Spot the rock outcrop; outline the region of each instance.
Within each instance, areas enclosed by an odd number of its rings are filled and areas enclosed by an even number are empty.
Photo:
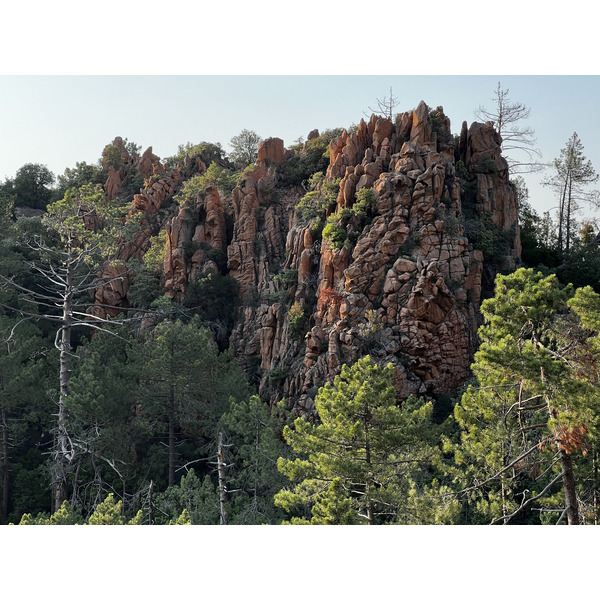
[[[260,395],[273,402],[287,397],[297,414],[312,414],[317,389],[338,374],[342,365],[369,353],[379,361],[395,365],[395,384],[400,400],[413,393],[435,397],[458,388],[470,375],[486,269],[513,270],[520,258],[516,194],[500,151],[501,139],[490,124],[464,124],[459,136],[453,136],[442,107],[432,110],[422,101],[415,110],[398,115],[395,121],[374,116],[329,142],[330,162],[322,184],[337,189],[337,199],[319,221],[304,219],[295,208],[305,191],[280,184],[281,174],[292,156],[278,137],[262,141],[254,170],[248,171],[226,199],[213,187],[208,187],[191,203],[172,207],[160,224],[156,219],[161,207],[170,201],[184,180],[207,169],[199,157],[177,170],[167,171],[149,148],[136,164],[147,185],[134,198],[132,211],[140,211],[147,226],[136,241],[123,247],[123,256],[140,258],[148,247],[149,234],[163,226],[167,234],[164,267],[164,289],[175,301],[182,301],[188,284],[206,270],[219,271],[211,258],[216,251],[227,257],[220,269],[238,282],[236,317],[229,334],[229,347],[258,386]],[[492,226],[504,245],[491,264],[475,235],[482,226]],[[345,242],[335,243],[320,232],[326,215],[337,223]],[[127,302],[127,282],[122,288],[98,298],[114,307]],[[356,204],[367,195],[371,199],[368,208]],[[319,137],[316,130],[309,133],[309,141]]]
[[[114,199],[120,194],[124,182],[130,173],[139,173],[143,178],[143,187],[133,197],[129,216],[140,215],[139,230],[134,239],[125,240],[120,244],[117,259],[126,263],[134,259],[140,261],[150,246],[152,236],[156,235],[161,227],[168,226],[158,216],[161,208],[168,203],[179,190],[183,181],[206,170],[206,166],[200,157],[188,158],[184,166],[169,170],[162,164],[159,157],[154,155],[150,146],[137,160],[129,155],[121,138],[117,137],[111,144],[119,148],[124,165],[117,170],[110,167],[104,188],[107,199]],[[116,267],[109,267],[99,274],[99,278],[105,278],[107,284],[93,291],[93,299],[96,304],[94,314],[102,318],[119,314],[123,308],[129,306],[128,292],[132,282],[132,277],[126,266],[120,266],[118,275],[115,271]]]
[[[253,186],[235,190],[236,227],[229,251],[231,272],[240,280],[243,290],[253,287],[255,306],[246,306],[230,340],[237,356],[247,363],[259,364],[260,392],[272,398],[291,397],[299,414],[312,410],[315,390],[338,373],[341,366],[369,352],[383,362],[392,362],[396,368],[396,385],[400,399],[411,394],[439,395],[457,388],[469,377],[479,318],[485,255],[466,235],[462,201],[470,203],[469,210],[475,217],[487,214],[498,229],[510,239],[497,269],[513,270],[520,255],[515,192],[508,180],[506,164],[500,153],[500,140],[490,124],[474,124],[457,144],[450,131],[450,123],[440,106],[433,112],[422,102],[416,110],[398,116],[396,123],[374,116],[351,133],[344,132],[329,144],[330,162],[326,179],[330,182],[340,179],[336,214],[353,207],[359,189],[372,189],[375,197],[372,222],[364,224],[355,243],[336,248],[326,240],[313,239],[309,224],[301,223],[292,208],[275,223],[257,219],[261,200]],[[287,232],[283,273],[295,273],[296,279],[282,288],[275,277],[257,267],[277,253],[257,254],[256,235],[270,237],[282,227]],[[291,303],[299,305],[308,325],[305,335],[298,339],[291,330]],[[459,159],[476,189],[474,198],[465,193],[455,167]],[[276,303],[268,300],[272,281],[275,285]]]

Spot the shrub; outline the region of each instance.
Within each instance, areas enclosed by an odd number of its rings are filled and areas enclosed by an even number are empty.
[[[356,199],[352,207],[353,214],[362,221],[368,216],[373,213],[375,201],[375,191],[371,188],[361,188],[356,194]]]
[[[164,262],[167,233],[163,228],[157,235],[150,238],[150,245],[143,258],[144,265],[149,271],[158,272],[162,271]]]
[[[339,190],[340,178],[330,182],[324,182],[320,180],[317,183],[317,188],[310,191],[302,198],[296,207],[303,221],[307,222],[313,219],[324,216],[327,211],[335,206]],[[322,173],[317,174],[322,176]]]
[[[218,322],[228,327],[233,324],[235,304],[238,288],[238,282],[231,276],[212,273],[208,273],[200,276],[188,286],[183,303],[185,307],[192,309],[206,322]]]
[[[216,249],[211,247],[211,248],[207,250],[206,255],[207,260],[214,261],[222,275],[225,275],[227,268],[227,256],[225,252],[220,249]]]
[[[318,137],[308,141],[304,144],[299,144],[290,148],[293,152],[292,156],[287,157],[280,166],[278,170],[279,175],[282,185],[294,186],[299,185],[308,180],[316,173],[321,172],[325,172],[329,164],[329,144],[331,140],[341,135],[343,130],[341,127],[335,129],[327,130]]]
[[[277,367],[270,372],[268,376],[271,382],[275,382],[280,381],[286,378],[290,373],[290,367]]]
[[[172,198],[182,206],[193,206],[196,200],[204,190],[206,186],[202,181],[202,175],[197,175],[184,182],[181,190]]]
[[[338,217],[334,219],[328,220],[323,230],[323,238],[327,239],[334,248],[342,248],[347,238],[347,233],[346,229],[340,226]]]
[[[122,158],[121,153],[119,149],[116,145],[108,145],[103,149],[101,160],[101,164],[104,170],[107,170],[112,167],[114,170],[118,170],[120,168],[124,166],[124,162]]]
[[[298,275],[298,271],[295,269],[287,269],[282,273],[274,277],[274,281],[276,281],[285,285],[293,285],[297,283]]]
[[[199,176],[199,183],[205,187],[211,185],[215,187],[223,194],[230,194],[237,184],[237,175],[231,170],[223,168],[213,161],[203,175]]]
[[[305,328],[307,323],[307,319],[300,303],[296,301],[289,310],[288,315],[290,327],[290,333],[293,339],[297,340],[301,338],[301,335]]]
[[[178,164],[183,163],[187,157],[200,156],[205,164],[213,162],[228,164],[224,157],[224,151],[219,142],[215,144],[207,142],[202,142],[198,144],[192,144],[189,142],[184,145],[179,145],[177,153],[173,156],[165,159],[165,166],[170,169],[176,168]]]
[[[469,176],[469,174],[466,168],[465,163],[461,160],[460,160],[456,162],[455,168],[456,174],[458,177],[466,180]]]
[[[508,253],[514,233],[509,231],[504,231],[497,225],[493,221],[491,217],[488,213],[483,213],[466,220],[465,225],[465,234],[474,247],[482,251],[486,260],[494,262],[499,260]]]
[[[272,303],[276,303],[283,302],[288,298],[289,292],[288,290],[281,290],[270,294],[268,294],[267,298],[268,302]]]
[[[328,218],[322,234],[324,239],[327,239],[334,248],[342,248],[348,237],[347,226],[354,215],[353,210],[345,208],[332,215]]]

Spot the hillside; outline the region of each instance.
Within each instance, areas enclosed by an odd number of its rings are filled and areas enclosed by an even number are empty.
[[[490,123],[464,123],[455,136],[441,106],[433,110],[423,103],[391,120],[375,116],[351,128],[310,132],[306,141],[287,147],[279,137],[256,142],[256,155],[242,159],[212,143],[181,146],[177,155],[164,159],[118,137],[105,147],[100,162],[66,171],[53,192],[40,187],[34,206],[23,202],[9,215],[23,176],[4,185],[0,282],[0,327],[7,345],[1,354],[2,480],[1,521],[28,524],[269,524],[597,523],[598,487],[594,472],[599,399],[597,358],[600,300],[593,287],[568,285],[542,264],[539,271],[522,268],[519,212],[530,229],[535,220],[517,202],[522,196],[501,153],[501,138]],[[564,255],[582,266],[598,252],[593,242]],[[36,165],[26,165],[24,174],[50,176]]]
[[[216,327],[226,327],[227,344],[258,387],[260,395],[274,403],[283,396],[293,401],[296,412],[313,411],[316,389],[339,373],[340,366],[368,353],[385,363],[391,361],[396,369],[395,385],[400,399],[413,393],[435,396],[456,390],[469,376],[469,367],[477,345],[478,307],[483,293],[490,293],[494,272],[514,269],[520,258],[516,195],[500,152],[500,140],[490,124],[463,124],[460,136],[454,137],[441,107],[431,111],[423,102],[413,111],[398,115],[396,122],[373,116],[350,133],[344,131],[328,143],[329,165],[310,191],[306,179],[298,185],[290,175],[295,163],[322,142],[316,130],[295,154],[277,137],[261,142],[256,163],[228,195],[210,184],[181,200],[178,195],[185,183],[206,173],[211,156],[190,155],[170,170],[148,148],[138,160],[132,160],[119,138],[112,143],[120,149],[124,166],[110,170],[105,187],[107,197],[116,197],[131,168],[142,174],[146,185],[133,198],[133,210],[142,213],[144,226],[137,239],[121,249],[120,258],[141,260],[160,230],[167,231],[161,287],[176,302],[190,305],[209,275],[215,280],[234,278],[237,294],[225,294],[219,315],[204,315]],[[127,277],[121,286],[97,292],[96,302],[118,308],[132,305],[131,286],[136,277]]]

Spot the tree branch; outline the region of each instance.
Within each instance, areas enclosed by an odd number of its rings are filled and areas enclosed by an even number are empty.
[[[505,525],[512,518],[528,505],[542,497],[554,484],[562,478],[562,472],[550,482],[540,493],[535,496],[532,496],[529,500],[522,502],[518,509],[517,508],[514,512],[507,516],[498,517],[490,522],[490,525],[494,524],[501,520],[505,520]]]

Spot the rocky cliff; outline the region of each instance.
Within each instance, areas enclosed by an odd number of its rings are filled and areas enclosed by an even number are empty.
[[[161,285],[174,302],[185,303],[192,289],[209,277],[235,279],[235,295],[222,300],[231,304],[233,318],[227,325],[228,345],[258,387],[262,397],[272,402],[288,397],[296,413],[311,414],[317,389],[335,376],[343,365],[369,353],[379,361],[395,365],[398,398],[418,393],[434,397],[450,392],[466,381],[475,347],[481,297],[495,271],[514,269],[520,256],[516,193],[508,178],[507,164],[500,152],[501,139],[490,124],[463,124],[459,135],[454,136],[441,106],[432,111],[423,101],[415,110],[398,115],[395,122],[374,116],[329,141],[327,171],[300,186],[285,177],[295,156],[277,137],[262,141],[256,166],[245,172],[231,194],[221,194],[215,186],[207,185],[189,202],[173,202],[184,182],[208,169],[202,156],[189,157],[174,169],[167,169],[149,148],[133,165],[145,179],[145,187],[133,198],[132,213],[141,213],[142,223],[138,239],[121,247],[121,259],[142,258],[159,229],[167,230]],[[131,278],[125,275],[121,287],[102,290],[95,301],[115,307],[109,314],[130,303]],[[109,175],[105,190],[109,196],[117,195],[131,157],[123,156],[126,167]],[[309,140],[320,135],[312,131]]]

